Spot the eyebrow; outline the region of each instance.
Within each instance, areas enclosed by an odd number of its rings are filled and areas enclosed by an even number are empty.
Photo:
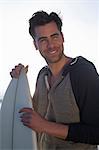
[[[45,36],[41,36],[43,37],[39,37],[38,40],[39,41],[42,39],[47,39],[47,37]],[[49,36],[53,37],[59,35],[59,33],[55,33]]]
[[[55,33],[51,35],[51,37],[59,35],[59,33]]]
[[[48,37],[43,36],[41,37],[39,37],[38,40],[39,41],[42,39],[46,39]]]

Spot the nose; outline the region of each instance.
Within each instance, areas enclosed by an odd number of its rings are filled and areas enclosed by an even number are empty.
[[[48,41],[48,49],[53,49],[54,45],[53,41],[50,39]]]

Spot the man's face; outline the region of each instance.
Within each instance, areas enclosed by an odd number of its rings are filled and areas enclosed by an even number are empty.
[[[56,62],[60,61],[63,55],[63,45],[64,39],[62,33],[61,34],[57,27],[56,23],[53,21],[45,25],[39,26],[35,28],[35,37],[34,44],[37,50],[38,48],[40,52],[43,57],[44,57],[48,64],[52,63],[56,63]]]

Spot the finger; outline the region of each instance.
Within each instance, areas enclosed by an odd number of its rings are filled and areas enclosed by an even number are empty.
[[[22,69],[23,67],[24,69],[24,65],[20,64],[19,64],[17,65],[16,65],[14,69],[16,73],[20,74],[20,72]],[[13,70],[13,69],[12,68],[12,70]]]
[[[15,65],[15,69],[16,73],[18,73],[19,74],[23,67],[24,66],[18,66],[20,65],[16,66]]]
[[[20,63],[17,65],[20,66],[22,69],[24,66],[24,65]]]
[[[25,107],[21,109],[20,108],[19,113],[26,112],[30,113],[34,111],[32,110],[34,109]]]
[[[10,72],[10,75],[13,79],[13,74],[14,73]]]
[[[25,122],[22,122],[24,126],[29,127],[27,128],[32,128],[30,124]]]
[[[30,120],[32,119],[23,117],[22,119],[21,117],[21,122],[26,123],[30,123]]]
[[[18,78],[19,76],[18,70],[17,73],[15,69],[11,69],[13,70],[10,72],[11,77],[14,78]]]
[[[32,114],[30,113],[25,113],[27,112],[23,113],[20,117],[20,118],[24,118],[31,119],[32,118]]]
[[[11,72],[13,73],[11,74],[19,74],[20,70],[20,67],[16,66],[15,65],[15,69],[14,67]]]
[[[17,68],[20,72],[24,67],[24,69],[27,74],[28,70],[28,64],[25,68],[24,65],[20,64],[17,64],[19,65],[14,67]]]
[[[32,122],[28,119],[23,118],[25,119],[23,119],[22,117],[21,121],[23,125],[28,127],[31,128],[31,123],[29,122]]]

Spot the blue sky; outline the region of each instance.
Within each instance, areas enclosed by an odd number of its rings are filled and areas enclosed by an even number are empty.
[[[39,54],[39,52],[35,50],[32,40],[28,32],[28,21],[34,12],[40,10],[44,10],[48,12],[54,11],[60,14],[61,19],[62,17],[63,23],[63,31],[65,38],[65,53],[70,56],[73,57],[80,55],[84,56],[85,57],[94,62],[99,72],[99,0],[46,0],[0,0],[0,42],[0,66],[1,70],[0,77],[1,80],[0,85],[0,97],[2,97],[11,79],[9,73],[14,66],[19,63],[23,63],[25,65],[29,65],[28,77],[30,86],[31,94],[34,90],[36,77],[38,72],[40,68],[45,65],[45,61],[43,60]]]

